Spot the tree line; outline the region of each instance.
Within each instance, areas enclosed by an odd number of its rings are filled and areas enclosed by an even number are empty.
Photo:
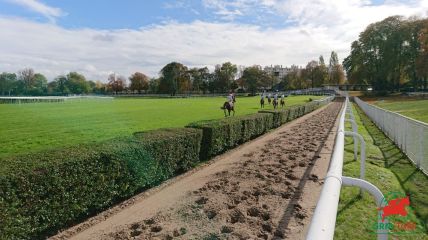
[[[379,22],[371,24],[360,34],[358,39],[352,43],[350,55],[344,59],[343,64],[346,71],[349,83],[354,84],[368,84],[372,85],[374,90],[385,92],[395,92],[405,90],[410,90],[414,91],[427,89],[428,71],[428,18],[423,19],[411,18],[405,18],[401,16],[391,16]]]
[[[179,94],[196,93],[200,94],[213,93],[223,93],[233,90],[255,93],[261,90],[270,90],[275,89],[279,90],[300,89],[310,87],[318,87],[330,83],[343,83],[345,79],[342,67],[339,63],[336,53],[332,51],[329,66],[326,65],[322,56],[316,61],[310,61],[304,68],[293,65],[286,76],[281,79],[263,70],[261,66],[256,65],[243,68],[229,62],[217,65],[211,73],[207,67],[197,68],[190,68],[178,62],[172,62],[164,66],[160,71],[158,78],[150,78],[142,72],[135,72],[128,78],[113,73],[108,76],[107,82],[87,80],[84,75],[74,72],[58,76],[53,81],[48,82],[46,77],[30,68],[23,69],[16,74],[4,72],[0,74],[0,95],[25,95],[32,96],[55,95],[84,94],[115,94],[132,93]]]

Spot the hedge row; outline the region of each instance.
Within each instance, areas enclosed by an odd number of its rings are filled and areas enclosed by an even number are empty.
[[[193,122],[186,127],[202,129],[203,133],[200,156],[201,160],[206,160],[238,145],[255,137],[260,135],[274,127],[273,122],[273,114],[258,113],[250,115],[219,120]]]
[[[134,137],[120,138],[97,144],[75,146],[62,149],[1,159],[0,176],[0,239],[30,239],[41,238],[54,234],[57,230],[81,220],[102,210],[123,199],[130,197],[138,191],[151,187],[169,178],[175,174],[186,170],[199,162],[199,154],[202,131],[197,129],[174,129],[160,130],[144,133],[136,133]]]
[[[190,123],[187,128],[163,129],[145,132],[138,132],[129,137],[119,138],[100,143],[81,145],[37,153],[15,156],[1,159],[0,174],[0,239],[33,239],[42,238],[53,234],[60,229],[69,226],[114,204],[133,195],[137,192],[156,185],[163,181],[196,165],[201,160],[206,160],[268,131],[317,108],[320,104],[315,102],[281,111],[264,111],[250,115],[219,120]]]

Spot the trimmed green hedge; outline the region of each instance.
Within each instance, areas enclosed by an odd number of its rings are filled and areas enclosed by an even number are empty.
[[[225,119],[219,120],[202,121],[189,124],[187,127],[193,128],[197,128],[202,129],[203,133],[200,155],[200,160],[206,160],[236,146],[243,141],[242,138],[242,125],[241,121],[237,118],[229,118]]]
[[[167,165],[164,169],[168,169],[168,174],[173,174],[177,172],[184,172],[194,167],[199,160],[199,156],[202,137],[202,130],[187,128],[176,128],[174,129],[163,129],[151,131],[134,133],[135,138],[142,141],[143,147],[145,149],[149,152],[150,156]]]
[[[186,127],[193,128],[198,128],[203,130],[203,134],[201,146],[200,159],[202,160],[206,160],[224,152],[229,149],[233,148],[239,144],[247,141],[266,132],[274,127],[273,118],[273,114],[262,113],[253,114],[239,117],[229,118],[218,120],[202,121],[191,123]]]
[[[175,130],[162,130],[138,134],[134,137],[116,139],[97,144],[76,146],[52,151],[23,155],[1,159],[0,176],[0,239],[28,239],[41,238],[53,234],[58,230],[98,212],[110,206],[114,203],[131,196],[140,190],[156,185],[172,176],[177,172],[185,170],[199,161],[200,140],[202,136],[202,131],[195,129],[179,129]],[[188,138],[181,146],[178,142]]]
[[[287,122],[288,122],[288,118],[290,113],[290,110],[288,109],[282,110],[284,109],[281,109],[277,110],[260,110],[259,113],[268,113],[273,114],[273,125],[274,127],[278,127]]]

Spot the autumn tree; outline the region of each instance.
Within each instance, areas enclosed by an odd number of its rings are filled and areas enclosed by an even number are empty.
[[[108,85],[107,83],[108,89],[109,89],[117,94],[122,91],[124,91],[126,78],[122,76],[117,76],[115,75],[117,74],[113,73],[109,75],[108,80]]]
[[[149,78],[144,74],[139,72],[135,72],[135,73],[130,76],[132,77],[129,77],[130,83],[130,90],[134,91],[138,91],[141,95],[141,91],[146,90],[148,90],[149,86]]]

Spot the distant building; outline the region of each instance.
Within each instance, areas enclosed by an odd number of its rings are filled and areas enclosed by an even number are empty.
[[[272,66],[273,65],[269,66],[265,66],[263,70],[267,73],[272,75],[273,76],[279,81],[285,77],[292,69],[293,68],[284,67],[281,65],[276,65]]]

